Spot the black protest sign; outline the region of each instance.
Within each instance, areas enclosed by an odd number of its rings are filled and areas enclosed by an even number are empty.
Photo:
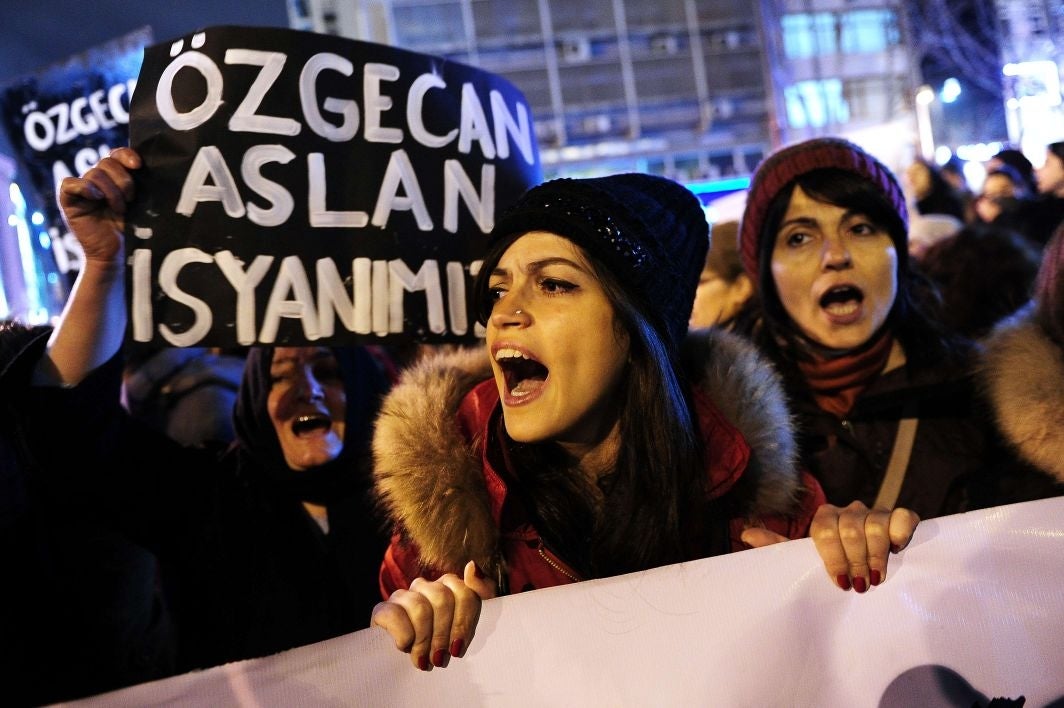
[[[82,175],[113,148],[127,144],[130,101],[140,67],[144,47],[153,41],[150,28],[143,28],[112,41],[77,54],[64,61],[13,82],[0,93],[4,125],[11,143],[35,190],[39,193],[57,266],[60,272],[73,274],[81,268],[82,250],[73,235],[67,232],[56,202],[57,187],[64,177]]]
[[[217,27],[147,48],[131,111],[130,141],[146,163],[137,173],[137,195],[127,219],[129,337],[135,341],[175,345],[326,344],[471,341],[478,333],[469,291],[496,214],[542,178],[528,103],[518,89],[500,76],[441,58],[351,39],[280,29]]]

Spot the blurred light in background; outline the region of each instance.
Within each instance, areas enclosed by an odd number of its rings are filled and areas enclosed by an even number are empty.
[[[940,99],[947,104],[955,102],[960,97],[962,90],[960,82],[955,78],[952,77],[945,80],[942,88],[939,94]]]
[[[935,147],[931,121],[930,106],[935,99],[935,91],[927,84],[920,86],[915,96],[918,137],[921,156],[926,159],[934,159]]]
[[[52,251],[52,239],[46,234],[43,214],[29,205],[26,195],[12,179],[14,168],[13,162],[0,159],[0,257],[0,318],[17,319],[28,324],[42,324],[59,317],[72,283],[58,271]]]
[[[18,315],[29,324],[40,324],[49,320],[49,312],[44,303],[42,284],[39,277],[37,261],[30,231],[30,225],[26,218],[27,204],[17,184],[12,182],[9,187],[9,193],[11,212],[8,216],[8,225],[12,227],[16,236],[17,249],[25,302],[22,306],[23,312],[12,312],[6,292],[0,316]]]
[[[1058,107],[1062,104],[1060,74],[1056,62],[1048,60],[1007,63],[1002,69],[1006,90],[1006,119],[1010,141],[1019,147],[1037,167],[1043,158],[1046,145],[1064,138],[1064,113]]]

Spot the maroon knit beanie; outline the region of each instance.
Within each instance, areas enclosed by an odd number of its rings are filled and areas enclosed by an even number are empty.
[[[808,140],[778,150],[760,163],[752,179],[741,223],[740,247],[744,268],[754,283],[758,282],[758,256],[765,219],[771,202],[787,185],[800,176],[819,169],[832,168],[843,170],[869,182],[882,191],[908,230],[908,209],[904,194],[894,174],[878,160],[858,146],[844,139],[827,137]],[[899,250],[907,251],[907,243],[895,244]]]

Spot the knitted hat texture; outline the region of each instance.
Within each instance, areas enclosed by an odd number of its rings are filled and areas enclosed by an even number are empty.
[[[636,173],[624,173],[604,177],[583,179],[561,178],[546,182],[529,190],[499,218],[490,238],[492,242],[513,234],[542,230],[566,237],[600,259],[636,297],[647,303],[658,318],[656,325],[666,339],[677,346],[686,331],[699,278],[709,245],[709,228],[700,201],[684,186],[663,177]],[[495,263],[485,263],[481,270],[489,273]]]
[[[857,145],[844,139],[827,137],[808,140],[778,150],[760,163],[751,181],[740,228],[740,247],[745,270],[754,282],[758,282],[758,257],[766,215],[773,200],[790,182],[805,174],[819,169],[834,168],[846,171],[870,182],[884,193],[908,229],[908,209],[903,191],[892,171]],[[900,251],[907,251],[907,243],[896,244]]]

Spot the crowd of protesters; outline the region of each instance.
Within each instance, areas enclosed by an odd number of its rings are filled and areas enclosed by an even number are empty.
[[[1064,219],[1064,141],[1047,144],[1038,167],[1021,150],[1005,146],[973,171],[980,181],[973,190],[955,158],[943,166],[921,159],[908,168],[905,181],[911,221],[909,250],[923,273],[933,281],[944,302],[941,316],[951,328],[976,341],[985,338],[996,323],[1021,309],[1030,300],[1044,248]]]
[[[424,671],[465,655],[484,599],[812,536],[830,581],[843,591],[868,592],[886,581],[888,558],[905,547],[921,519],[1064,494],[1060,419],[1064,400],[1064,143],[1053,143],[1038,170],[1015,149],[996,155],[977,194],[957,180],[957,172],[920,159],[899,176],[861,147],[840,138],[819,138],[780,148],[756,167],[741,220],[708,227],[699,201],[672,180],[640,174],[548,181],[500,212],[473,295],[487,340],[471,347],[428,347],[415,358],[377,347],[254,347],[219,358],[207,351],[142,354],[125,346],[123,218],[142,160],[123,147],[59,189],[64,217],[86,253],[77,286],[55,328],[6,323],[0,331],[0,492],[0,544],[19,582],[4,583],[2,641],[24,649],[8,684],[15,705],[54,702],[297,646],[377,625]],[[151,396],[199,392],[176,407]],[[859,530],[859,544],[841,542],[843,528]]]

